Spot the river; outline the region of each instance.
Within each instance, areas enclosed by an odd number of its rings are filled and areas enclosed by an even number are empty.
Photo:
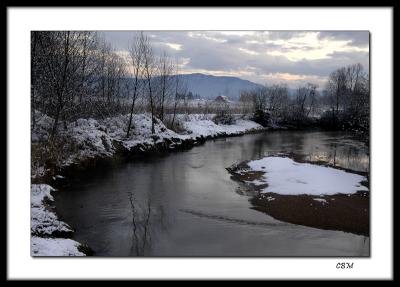
[[[105,168],[96,168],[81,175],[80,180],[54,193],[58,213],[61,218],[75,228],[74,239],[91,247],[97,256],[296,256],[369,256],[369,237],[338,231],[324,230],[282,222],[253,209],[248,196],[238,192],[239,184],[231,179],[226,167],[245,160],[256,159],[279,152],[290,152],[302,155],[308,160],[322,160],[338,166],[360,171],[369,171],[369,148],[346,132],[333,132],[275,131],[242,136],[216,139],[186,151],[154,156],[118,164]]]

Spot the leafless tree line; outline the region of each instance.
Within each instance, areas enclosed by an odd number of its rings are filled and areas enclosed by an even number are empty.
[[[179,77],[179,66],[165,53],[156,56],[149,39],[143,32],[133,36],[129,49],[128,56],[114,50],[97,32],[79,31],[32,31],[31,36],[31,91],[32,129],[37,122],[35,110],[54,118],[51,133],[51,138],[55,138],[60,127],[67,128],[67,122],[82,118],[104,118],[123,113],[130,113],[126,136],[129,137],[132,128],[132,119],[138,99],[146,105],[145,109],[151,113],[152,123],[152,130],[154,134],[155,117],[169,125],[174,125],[175,113],[183,102],[187,91],[186,85]],[[167,105],[173,107],[173,115],[166,116],[166,112],[172,112],[166,109]]]
[[[134,38],[129,50],[129,56],[131,65],[132,75],[134,85],[133,88],[132,103],[130,111],[130,118],[127,130],[127,138],[131,129],[131,123],[134,110],[135,101],[139,95],[137,91],[142,90],[142,97],[147,100],[148,105],[152,121],[152,133],[154,133],[155,119],[157,118],[163,122],[168,126],[172,128],[174,127],[178,106],[182,105],[185,101],[187,90],[187,85],[183,81],[179,75],[179,63],[175,63],[165,52],[158,56],[155,55],[148,37],[142,32]],[[172,110],[167,107],[173,107]]]
[[[370,128],[369,127],[370,99],[369,74],[363,70],[362,64],[356,64],[338,69],[331,74],[328,81],[325,94],[325,104],[330,108],[326,115],[332,120],[340,124],[354,126],[366,129]]]
[[[329,122],[329,126],[333,128],[340,126],[347,125],[368,128],[369,120],[369,76],[363,69],[362,64],[356,64],[338,69],[330,74],[328,81],[324,89],[320,92],[317,85],[309,83],[298,87],[294,94],[290,96],[288,87],[284,84],[275,84],[249,91],[244,91],[241,93],[240,100],[246,111],[252,110],[258,120],[264,124],[273,122],[282,123],[307,123],[310,119],[321,116],[323,120]]]
[[[103,117],[111,113],[112,107],[117,107],[119,97],[123,93],[122,82],[126,74],[124,62],[100,36],[94,32],[55,31],[45,32],[33,31],[31,35],[31,94],[32,116],[32,127],[36,122],[34,110],[38,110],[52,117],[54,121],[51,133],[52,137],[56,136],[59,123],[73,120],[79,117],[96,115],[99,117]]]
[[[293,96],[290,96],[288,87],[284,84],[274,84],[270,86],[266,86],[252,91],[246,91],[241,93],[240,101],[250,106],[252,105],[255,118],[265,125],[273,123],[282,123],[290,121],[302,121],[314,114],[317,108],[317,101],[318,93],[316,85],[309,83],[298,88]]]

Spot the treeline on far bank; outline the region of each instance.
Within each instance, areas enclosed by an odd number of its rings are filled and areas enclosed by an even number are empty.
[[[248,105],[252,111],[253,119],[264,126],[293,129],[323,128],[329,130],[349,130],[367,134],[369,130],[370,111],[369,88],[369,75],[364,70],[361,64],[355,64],[345,67],[343,67],[332,72],[323,90],[319,91],[317,85],[310,83],[299,87],[293,95],[289,95],[289,90],[285,84],[276,84],[249,91],[243,91],[240,97],[240,101],[244,105]]]
[[[212,100],[196,102],[188,89],[188,85],[181,77],[179,59],[173,60],[165,53],[156,53],[149,37],[144,33],[133,34],[126,56],[115,50],[99,33],[83,31],[32,31],[31,36],[31,92],[32,130],[36,129],[36,123],[40,120],[37,116],[37,111],[54,119],[49,131],[49,141],[57,141],[60,129],[67,130],[68,123],[83,118],[103,119],[123,114],[133,114],[146,112],[151,113],[153,134],[155,118],[160,119],[169,129],[178,130],[176,115],[193,113],[216,114],[215,122],[227,124],[233,123],[235,119],[227,117],[232,114],[241,114],[252,117],[255,121],[265,126],[299,129],[317,127],[332,130],[350,130],[369,133],[369,75],[359,63],[332,71],[325,86],[321,87],[311,83],[299,87],[294,93],[289,95],[289,90],[285,84],[276,84],[242,92],[239,103],[219,103]],[[130,119],[126,126],[126,137],[129,138],[132,127]]]

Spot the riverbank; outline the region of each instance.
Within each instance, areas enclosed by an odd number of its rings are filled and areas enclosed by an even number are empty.
[[[94,165],[97,161],[108,160],[118,156],[129,157],[142,154],[155,153],[186,149],[205,142],[207,140],[219,137],[236,136],[254,132],[260,132],[267,129],[253,121],[237,116],[235,123],[230,125],[215,124],[212,120],[213,115],[177,115],[179,133],[167,128],[158,118],[154,126],[155,132],[151,132],[151,116],[147,114],[137,114],[132,117],[132,129],[128,138],[126,130],[130,115],[123,115],[102,120],[88,119],[79,119],[73,122],[60,124],[58,140],[50,145],[48,141],[53,120],[46,115],[38,114],[36,118],[41,118],[37,122],[35,128],[32,132],[32,155],[31,178],[34,183],[50,183],[55,180],[67,170],[76,167]]]
[[[129,158],[142,155],[187,149],[203,143],[207,140],[220,137],[237,136],[249,133],[260,132],[266,130],[262,126],[248,119],[237,117],[235,123],[231,125],[217,125],[211,119],[213,115],[179,115],[177,119],[179,123],[179,133],[169,129],[160,121],[156,118],[155,133],[151,133],[151,117],[147,114],[134,115],[132,121],[133,127],[129,137],[126,137],[126,131],[129,115],[120,116],[103,120],[87,119],[80,119],[74,122],[63,124],[66,129],[60,126],[59,140],[53,147],[45,146],[53,120],[45,115],[37,114],[39,119],[32,133],[32,146],[31,203],[31,256],[77,256],[90,255],[92,251],[88,247],[70,239],[74,229],[57,217],[51,192],[57,192],[49,185],[56,185],[60,182],[66,182],[81,170],[85,170],[102,163],[111,162],[118,158]]]
[[[369,236],[369,192],[368,179],[365,173],[357,173],[342,169],[334,168],[320,162],[314,163],[304,161],[295,161],[291,158],[280,155],[267,157],[253,161],[245,161],[227,168],[233,179],[243,183],[251,191],[246,193],[251,195],[250,201],[254,209],[265,213],[279,220],[292,223],[323,229],[343,231],[361,235]]]
[[[87,246],[68,238],[72,236],[74,231],[72,227],[59,219],[55,212],[54,199],[51,193],[56,190],[47,184],[31,184],[31,256],[81,256],[90,255],[91,251]]]

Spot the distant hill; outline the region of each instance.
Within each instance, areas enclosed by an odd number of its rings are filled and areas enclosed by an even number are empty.
[[[264,87],[263,85],[259,84],[246,80],[241,79],[237,77],[225,76],[218,76],[208,75],[200,73],[193,73],[191,74],[181,74],[180,76],[187,84],[188,89],[187,92],[191,92],[196,99],[197,94],[201,99],[214,99],[219,96],[226,96],[229,100],[233,101],[237,101],[240,97],[241,91],[246,90],[252,90]],[[288,88],[289,96],[294,96],[296,92],[296,89]],[[124,78],[123,81],[132,81],[132,78]],[[141,81],[145,81],[145,79],[141,79]],[[158,77],[153,78],[157,79]],[[124,83],[121,84],[124,86]]]
[[[183,79],[187,82],[188,87],[188,91],[190,91],[194,94],[199,94],[201,98],[209,99],[213,99],[220,95],[226,96],[231,100],[238,100],[242,90],[249,90],[257,88],[262,87],[262,85],[246,80],[241,79],[236,77],[222,76],[215,76],[198,73],[188,74],[181,75]]]

